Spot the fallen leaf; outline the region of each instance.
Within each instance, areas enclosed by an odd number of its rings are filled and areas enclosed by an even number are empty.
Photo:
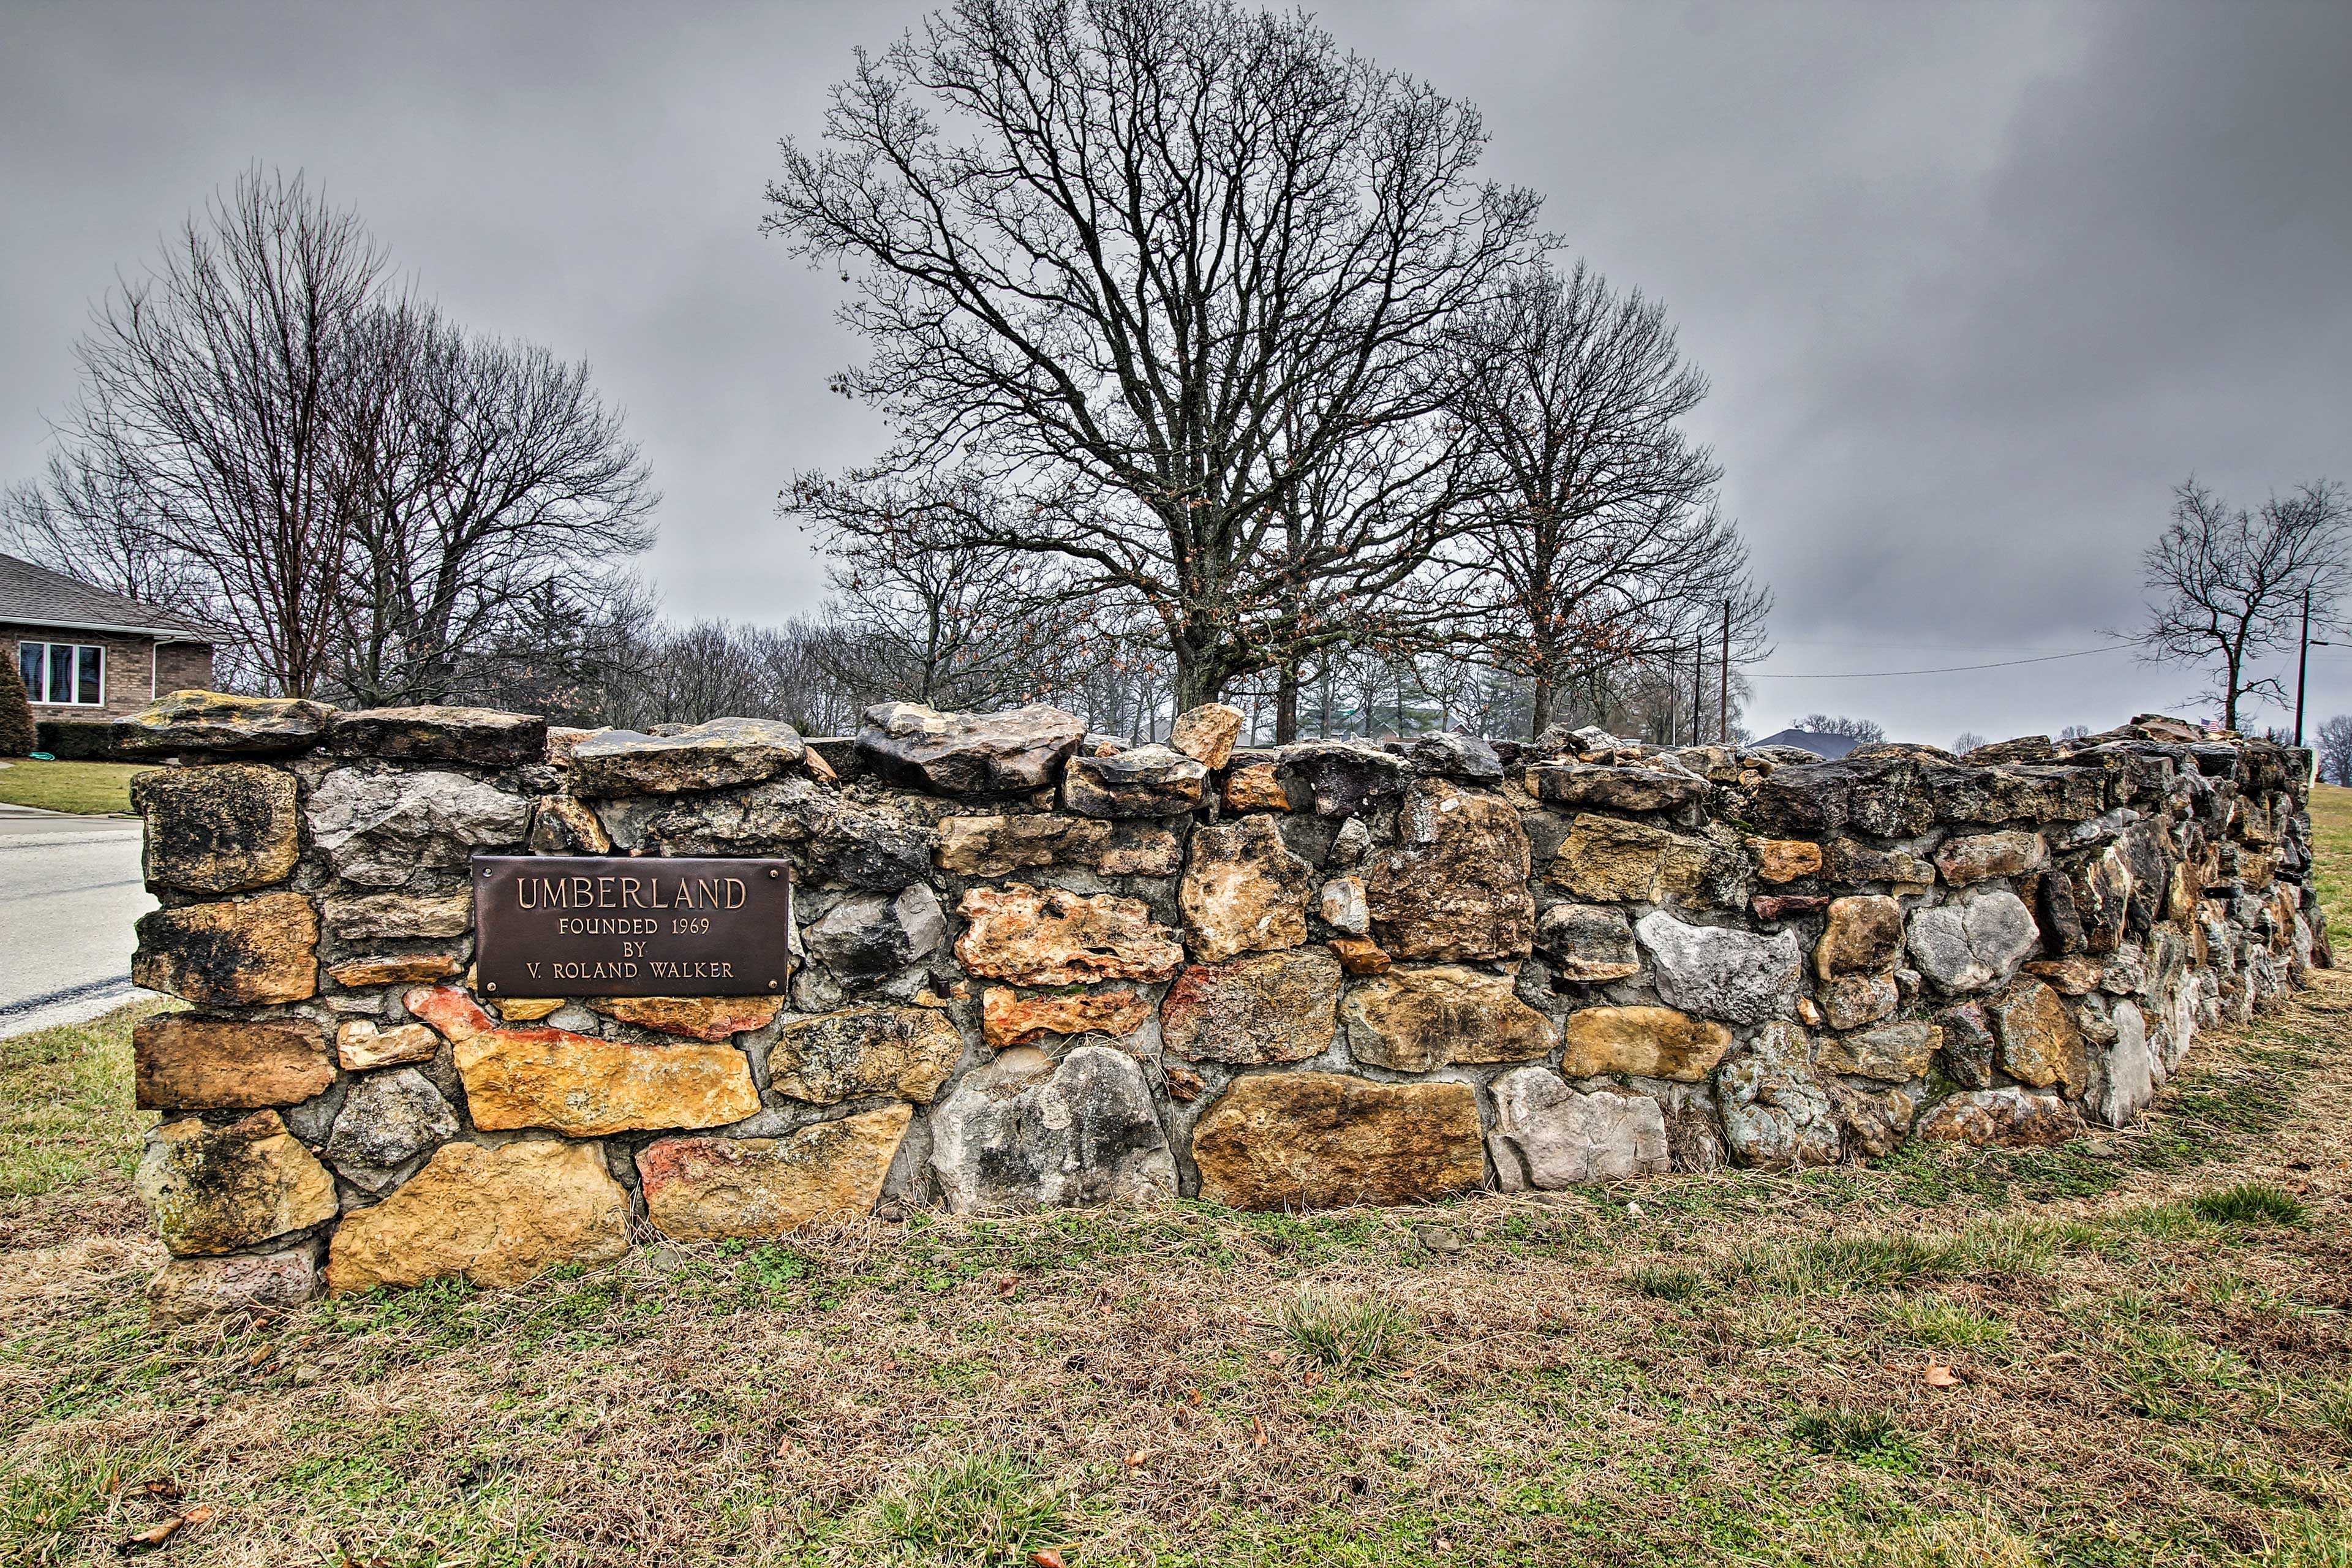
[[[1147,1451],[1139,1449],[1128,1457],[1127,1463],[1130,1468],[1140,1468],[1147,1463]]]
[[[214,1510],[209,1505],[199,1505],[187,1510],[181,1517],[181,1522],[190,1525],[199,1525],[208,1522],[214,1516]]]
[[[174,1516],[147,1530],[132,1534],[119,1544],[118,1551],[126,1554],[160,1548],[181,1526],[182,1521],[179,1516]]]
[[[175,1500],[184,1495],[183,1488],[173,1478],[160,1477],[140,1483],[139,1489],[149,1495],[169,1500]]]
[[[1188,1389],[1187,1400],[1190,1405],[1198,1407],[1202,1402],[1202,1395],[1199,1388]]]
[[[1000,1279],[998,1286],[998,1294],[1000,1298],[1011,1298],[1018,1288],[1017,1277],[1008,1276]]]
[[[1948,1364],[1936,1363],[1929,1365],[1923,1375],[1923,1383],[1928,1386],[1937,1388],[1948,1388],[1958,1386],[1961,1381]]]
[[[1269,1440],[1260,1417],[1253,1416],[1253,1425],[1255,1433],[1254,1447],[1262,1449],[1267,1446]]]
[[[1029,1561],[1038,1568],[1065,1568],[1064,1560],[1058,1552],[1052,1549],[1045,1549],[1032,1553]]]

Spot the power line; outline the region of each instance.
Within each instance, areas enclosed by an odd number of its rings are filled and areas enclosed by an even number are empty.
[[[1874,679],[1970,671],[2007,668],[2075,658],[2121,650],[2136,646],[2128,642],[2116,642],[2094,648],[2032,658],[1959,666],[1871,672],[1848,672],[1823,674],[1748,672],[1748,679]]]

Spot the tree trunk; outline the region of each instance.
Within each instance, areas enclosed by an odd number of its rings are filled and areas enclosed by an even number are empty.
[[[1298,739],[1299,679],[1296,661],[1284,663],[1278,673],[1274,742],[1278,745],[1292,743]]]
[[[1539,736],[1550,724],[1554,700],[1552,683],[1548,674],[1538,673],[1534,679],[1531,701],[1531,736]]]

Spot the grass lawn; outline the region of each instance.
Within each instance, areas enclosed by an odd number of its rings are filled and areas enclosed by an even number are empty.
[[[14,759],[0,771],[0,803],[81,814],[128,814],[132,810],[129,795],[130,781],[149,766],[90,762],[45,762]]]
[[[2042,1152],[1908,1152],[1880,1167],[1682,1176],[1529,1200],[1484,1196],[1420,1210],[1243,1215],[1204,1206],[850,1226],[762,1245],[646,1245],[622,1263],[492,1293],[454,1286],[324,1302],[259,1325],[152,1331],[137,1291],[162,1256],[127,1181],[141,1119],[128,1110],[127,1015],[0,1046],[0,1564],[105,1563],[132,1534],[202,1507],[166,1547],[173,1563],[360,1565],[632,1563],[1759,1564],[2347,1568],[2352,1541],[2352,982],[2328,978],[2293,1010],[2235,1038],[2207,1037],[2142,1126]]]
[[[2315,784],[2310,805],[2321,902],[2327,917],[2331,937],[2352,930],[2352,788],[2335,785]]]

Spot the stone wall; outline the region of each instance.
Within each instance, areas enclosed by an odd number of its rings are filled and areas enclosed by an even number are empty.
[[[1904,1139],[2037,1143],[2131,1120],[2206,1028],[2276,1003],[2327,950],[2312,888],[2305,753],[2150,718],[2065,747],[2034,737],[1955,758],[1928,747],[1869,746],[1835,763],[1785,750],[1657,749],[1585,730],[1518,744],[1452,736],[1235,751],[1233,709],[1185,714],[1169,745],[1128,745],[1048,707],[982,717],[885,704],[856,738],[806,742],[783,724],[731,719],[662,736],[553,730],[527,717],[446,708],[361,712],[184,691],[115,727],[119,753],[177,763],[140,781],[156,910],[142,920],[135,978],[194,1004],[137,1030],[139,1103],[164,1112],[138,1174],[173,1254],[154,1297],[167,1315],[458,1274],[491,1285],[623,1251],[635,1223],[679,1239],[771,1236],[816,1217],[926,1203],[965,1214],[1192,1195],[1253,1208],[1405,1203],[1474,1188],[1552,1188],[1729,1163],[1774,1168],[1881,1155]],[[797,971],[787,997],[501,999],[474,992],[467,863],[475,852],[788,857],[797,868]]]

